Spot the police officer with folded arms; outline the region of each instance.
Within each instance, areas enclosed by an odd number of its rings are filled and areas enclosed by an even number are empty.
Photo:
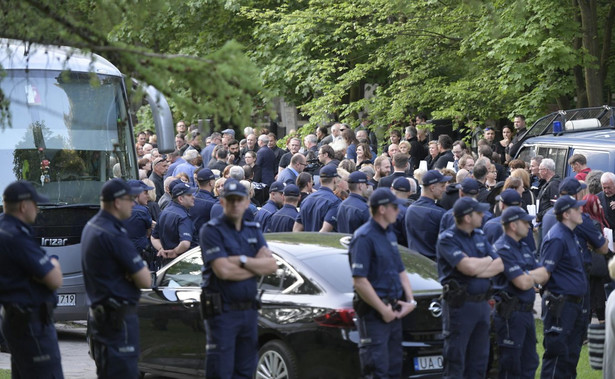
[[[502,287],[499,292],[495,318],[495,327],[499,349],[499,376],[506,378],[534,378],[539,362],[536,350],[536,334],[533,313],[533,308],[535,297],[534,287],[545,283],[548,276],[545,268],[538,263],[531,248],[524,242],[527,236],[531,233],[533,216],[529,215],[520,206],[507,206],[498,220],[505,231],[495,242],[494,246],[498,255],[503,260],[504,270],[499,278]],[[520,197],[515,190],[511,190]]]
[[[545,290],[542,300],[544,328],[544,349],[541,378],[568,378],[576,376],[576,368],[579,358],[586,326],[585,316],[583,312],[583,299],[588,286],[588,281],[584,271],[582,250],[574,230],[583,223],[581,207],[587,202],[578,201],[570,195],[564,195],[558,199],[553,207],[557,222],[549,231],[543,241],[540,252],[541,262],[548,272],[548,280],[544,286]]]
[[[259,223],[245,220],[244,215],[249,206],[250,201],[247,189],[235,179],[230,179],[225,182],[220,200],[224,214],[211,220],[201,228],[199,239],[204,263],[201,302],[207,337],[206,368],[206,378],[228,378],[233,377],[252,378],[256,368],[258,343],[257,323],[259,300],[257,296],[257,277],[270,274],[277,269],[277,264],[263,237]]]
[[[140,289],[151,287],[150,271],[129,238],[122,222],[130,217],[135,195],[144,191],[140,188],[131,186],[124,180],[117,178],[107,181],[103,186],[101,192],[101,209],[86,225],[81,236],[82,246],[82,267],[88,303],[90,307],[88,315],[88,335],[92,348],[92,355],[96,363],[98,378],[138,378],[139,372],[137,365],[139,354],[139,324],[136,312],[136,305],[140,297]]]
[[[62,272],[57,258],[48,256],[34,239],[31,225],[35,222],[38,212],[38,203],[49,202],[48,198],[37,193],[31,183],[24,181],[17,181],[8,185],[3,194],[3,212],[0,216],[0,305],[2,309],[2,333],[11,351],[11,370],[13,378],[44,378],[48,377],[63,378],[60,353],[52,315],[57,302],[55,290],[62,285]]]
[[[453,207],[456,224],[440,234],[437,244],[437,260],[439,279],[443,287],[443,306],[444,362],[444,378],[482,378],[486,375],[489,353],[490,307],[488,302],[490,298],[491,278],[503,271],[502,261],[497,255],[480,228],[483,220],[483,215],[489,208],[489,204],[481,203],[470,197],[462,197],[456,201]]]
[[[197,245],[194,239],[194,226],[189,214],[189,210],[194,206],[195,202],[194,193],[198,190],[178,179],[171,184],[172,200],[161,214],[159,221],[155,226],[151,236],[151,241],[152,245],[157,252],[157,256],[162,257],[162,265],[164,265],[193,247]]]
[[[370,196],[369,203],[371,219],[355,231],[349,247],[351,269],[355,293],[354,307],[358,317],[357,321],[360,339],[359,350],[362,373],[365,378],[399,378],[401,374],[403,353],[402,348],[402,318],[416,308],[411,286],[399,253],[396,237],[390,226],[396,221],[398,210],[396,196],[387,188],[378,188]]]

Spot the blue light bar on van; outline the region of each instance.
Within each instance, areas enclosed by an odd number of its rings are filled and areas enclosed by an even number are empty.
[[[571,120],[565,123],[565,131],[576,131],[588,129],[593,129],[602,127],[601,122],[596,118],[591,118],[587,119]]]

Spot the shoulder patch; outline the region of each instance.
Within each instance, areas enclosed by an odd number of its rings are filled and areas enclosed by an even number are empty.
[[[261,227],[260,223],[255,221],[244,221],[244,225],[247,226],[251,227],[258,228],[260,229]]]

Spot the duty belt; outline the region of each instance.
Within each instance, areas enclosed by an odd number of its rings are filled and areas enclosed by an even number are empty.
[[[583,301],[584,300],[582,296],[567,295],[563,295],[563,297],[566,302],[570,302],[576,304],[581,304]],[[560,296],[548,291],[544,293],[546,294],[544,295],[551,295],[555,297]]]
[[[254,301],[246,301],[244,302],[237,302],[233,303],[223,304],[223,309],[226,311],[243,311],[247,310],[256,309],[256,305]]]

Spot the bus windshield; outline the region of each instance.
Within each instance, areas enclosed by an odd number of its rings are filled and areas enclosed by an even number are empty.
[[[0,192],[13,180],[26,180],[33,183],[39,192],[50,198],[50,205],[98,205],[100,189],[105,181],[116,176],[132,180],[136,175],[136,160],[125,98],[123,94],[123,82],[121,77],[80,72],[39,70],[8,70],[0,73],[0,87],[5,98],[10,99],[9,109],[10,119],[3,118],[0,123],[0,177]]]

